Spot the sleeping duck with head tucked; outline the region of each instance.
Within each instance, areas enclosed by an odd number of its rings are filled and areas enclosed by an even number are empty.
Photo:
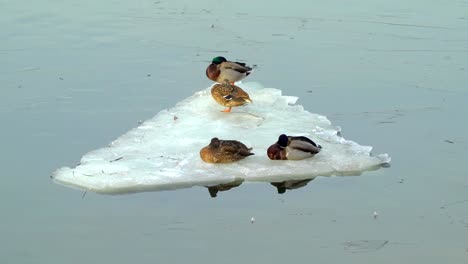
[[[243,79],[251,73],[252,68],[246,65],[245,63],[228,61],[227,59],[221,56],[213,58],[211,64],[207,67],[206,72],[206,76],[211,80],[220,83],[224,82],[224,80],[228,80],[232,84],[238,81]]]
[[[300,160],[312,157],[316,154],[320,152],[322,147],[310,139],[306,137],[302,136],[288,136],[282,133],[279,137],[277,142],[272,145],[267,149],[267,153],[268,157],[272,160]]]
[[[251,152],[252,148],[247,148],[247,146],[240,142],[235,140],[221,140],[215,137],[216,138],[212,138],[210,144],[206,146],[200,150],[200,156],[203,161],[210,163],[225,163],[234,162],[242,159],[246,157],[255,154]]]

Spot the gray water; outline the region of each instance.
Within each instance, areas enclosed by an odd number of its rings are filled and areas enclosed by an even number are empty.
[[[468,178],[466,172],[468,77],[468,1],[325,1],[229,1],[22,1],[2,0],[0,4],[0,102],[2,183],[0,189],[0,263],[285,263],[468,263]],[[49,177],[56,168],[75,165],[86,152],[102,147],[146,119],[211,84],[204,74],[208,62],[216,55],[259,65],[249,79],[300,97],[299,101],[307,110],[328,116],[333,123],[342,127],[344,137],[374,147],[374,153],[389,153],[392,157],[392,167],[353,177],[318,177],[302,188],[278,194],[276,188],[266,183],[246,183],[211,198],[204,188],[110,196],[82,192],[54,184]]]

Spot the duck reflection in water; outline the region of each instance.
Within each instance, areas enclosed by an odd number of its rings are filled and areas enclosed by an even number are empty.
[[[276,187],[279,194],[282,194],[286,192],[286,190],[291,190],[299,188],[306,186],[309,182],[313,180],[315,177],[314,178],[299,180],[290,180],[279,182],[271,182],[270,184]]]
[[[213,198],[217,197],[217,193],[220,191],[226,191],[236,187],[240,186],[244,180],[242,179],[238,179],[234,181],[229,183],[220,184],[212,186],[206,186],[208,189],[210,196]]]

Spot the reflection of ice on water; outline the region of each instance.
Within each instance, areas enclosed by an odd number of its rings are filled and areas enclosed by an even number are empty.
[[[236,179],[235,181],[228,183],[221,184],[209,186],[206,186],[208,189],[210,196],[213,198],[217,197],[217,193],[220,191],[226,191],[236,187],[240,186],[244,180],[242,179]]]
[[[292,190],[297,189],[303,187],[305,187],[308,183],[314,179],[315,178],[310,178],[312,179],[296,180],[290,180],[279,182],[271,182],[270,184],[276,187],[279,194],[282,194],[286,192],[286,190]]]
[[[287,180],[279,182],[271,182],[270,184],[276,187],[277,189],[278,194],[282,194],[286,192],[286,190],[292,190],[304,187],[311,181],[315,178],[310,178],[312,179],[289,180]],[[214,198],[217,197],[218,193],[219,192],[231,190],[233,188],[238,187],[245,181],[242,179],[236,179],[235,181],[227,183],[219,184],[215,185],[207,186],[210,196]]]

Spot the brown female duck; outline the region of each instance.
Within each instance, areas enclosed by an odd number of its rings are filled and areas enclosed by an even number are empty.
[[[248,148],[242,143],[238,141],[234,140],[221,140],[215,137],[216,138],[212,138],[210,144],[200,150],[200,156],[203,161],[210,163],[227,163],[237,161],[254,154],[251,152],[252,148]]]
[[[252,101],[247,93],[239,87],[231,84],[226,80],[221,84],[216,84],[212,86],[211,92],[212,96],[218,104],[225,106],[229,108],[222,112],[231,112],[232,107],[241,106],[252,102]]]

